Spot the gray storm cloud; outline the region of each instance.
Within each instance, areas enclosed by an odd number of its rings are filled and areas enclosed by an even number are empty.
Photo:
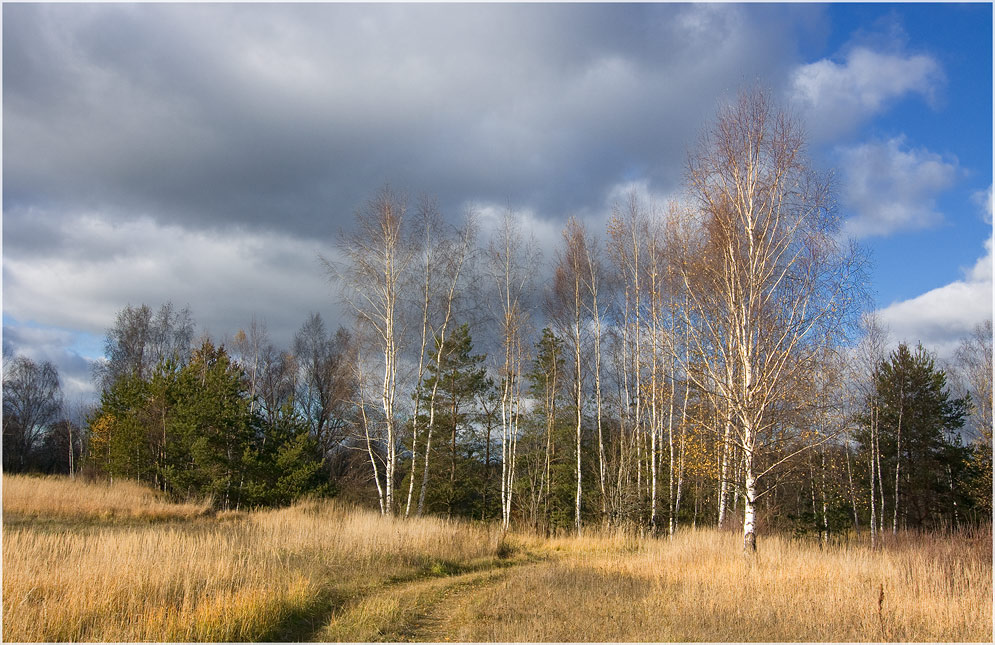
[[[111,218],[144,215],[196,227],[235,222],[311,235],[331,233],[330,220],[343,219],[384,180],[435,193],[450,211],[467,200],[510,201],[556,217],[586,207],[638,169],[662,190],[680,183],[682,155],[719,95],[791,63],[795,41],[784,19],[768,19],[764,12],[705,6],[589,6],[199,5],[10,5],[4,7],[4,196],[7,205],[42,204],[56,210],[92,208]]]

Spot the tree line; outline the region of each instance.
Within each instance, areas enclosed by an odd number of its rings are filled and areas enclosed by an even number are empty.
[[[811,532],[823,539],[855,527],[877,534],[909,528],[945,528],[991,520],[991,326],[980,328],[958,351],[956,385],[922,346],[885,352],[882,331],[864,313],[863,266],[859,248],[841,239],[829,180],[809,164],[799,127],[762,92],[749,92],[723,110],[687,158],[684,200],[661,206],[631,196],[614,207],[603,237],[571,218],[547,273],[539,252],[509,211],[482,242],[480,217],[469,209],[454,225],[429,198],[410,206],[405,196],[385,187],[364,205],[323,266],[339,285],[351,325],[330,335],[316,313],[299,329],[290,352],[277,350],[255,322],[222,347],[205,338],[195,345],[190,311],[128,306],[108,333],[99,404],[64,453],[98,474],[141,479],[177,496],[210,494],[221,508],[285,503],[305,494],[336,494],[377,505],[384,514],[439,514],[527,525],[539,531],[582,531],[587,524],[626,526],[669,535],[683,525],[736,526],[751,551],[759,528]],[[7,403],[16,370],[4,370],[4,468],[25,469],[49,449],[31,449],[56,413],[41,421]]]

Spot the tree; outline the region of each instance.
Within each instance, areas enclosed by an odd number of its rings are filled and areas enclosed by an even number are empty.
[[[448,474],[436,474],[432,491],[436,509],[450,517],[457,515],[473,516],[474,505],[480,502],[474,489],[468,480],[474,447],[464,445],[462,440],[469,440],[471,436],[470,430],[475,421],[475,405],[477,397],[492,386],[483,367],[485,356],[471,354],[473,346],[468,324],[464,324],[456,329],[440,354],[441,360],[428,366],[429,375],[425,382],[424,387],[437,393],[439,407],[435,422],[449,430],[448,457]],[[437,349],[444,344],[438,336],[435,341]]]
[[[757,480],[771,470],[756,471],[761,437],[775,426],[774,411],[825,348],[832,345],[844,319],[855,283],[853,253],[836,242],[837,221],[829,207],[829,182],[812,171],[804,156],[804,139],[791,117],[774,107],[765,92],[742,93],[734,104],[725,107],[688,161],[687,175],[702,227],[697,246],[686,249],[677,269],[689,296],[688,305],[701,324],[692,329],[690,340],[699,354],[718,353],[721,360],[705,365],[695,384],[727,404],[732,414],[733,441],[742,454],[744,506],[744,547],[748,552],[756,549],[756,522]]]
[[[296,366],[301,371],[297,379],[296,402],[302,418],[323,454],[328,455],[343,439],[347,404],[353,393],[351,368],[348,364],[349,348],[352,338],[348,331],[340,327],[334,335],[327,334],[322,317],[317,313],[312,313],[295,335],[293,348]]]
[[[62,407],[62,394],[59,376],[54,365],[47,361],[39,364],[23,356],[14,358],[10,363],[5,362],[3,373],[3,468],[9,472],[25,471],[31,467],[34,454],[50,425],[54,422]]]
[[[175,498],[210,497],[218,508],[237,508],[243,505],[287,503],[308,492],[322,492],[326,489],[317,477],[323,460],[315,440],[288,401],[272,423],[264,423],[260,410],[254,408],[248,378],[240,365],[229,357],[225,349],[205,340],[183,367],[171,358],[162,359],[143,380],[134,374],[121,377],[102,393],[101,403],[90,419],[89,465],[112,478],[121,477],[152,483]]]
[[[570,462],[562,457],[571,441],[571,419],[565,413],[568,409],[564,375],[565,357],[564,342],[548,327],[543,329],[541,338],[536,342],[530,371],[525,375],[529,382],[528,395],[537,402],[522,439],[524,449],[522,453],[526,484],[529,488],[522,497],[527,499],[528,514],[535,529],[569,526],[573,496],[569,483],[573,473]]]
[[[194,327],[189,306],[178,311],[168,301],[154,314],[146,303],[136,307],[129,305],[117,313],[114,326],[108,330],[105,339],[105,354],[109,360],[97,368],[96,374],[99,378],[103,389],[107,388],[115,381],[126,376],[133,375],[141,379],[147,376],[153,367],[165,358],[174,358],[182,364],[187,360],[193,339]]]
[[[868,487],[870,495],[869,504],[869,521],[871,545],[875,546],[878,533],[883,531],[885,511],[884,502],[884,485],[881,468],[879,431],[881,402],[878,395],[877,384],[880,368],[885,359],[886,332],[875,315],[866,315],[861,319],[864,333],[857,350],[856,360],[851,363],[851,381],[855,390],[853,395],[858,410],[855,415],[856,419],[865,426],[867,434],[865,442],[869,476]]]
[[[248,505],[288,505],[305,495],[321,495],[331,491],[331,486],[322,472],[322,450],[306,424],[289,404],[275,423],[266,427],[264,440],[256,440],[244,453],[245,481],[242,492],[242,500]]]
[[[448,327],[453,318],[466,263],[471,259],[476,231],[474,211],[467,211],[464,225],[458,230],[438,235],[440,226],[434,202],[422,206],[421,221],[425,237],[421,251],[424,262],[424,279],[421,289],[421,339],[418,356],[412,422],[412,444],[411,468],[405,516],[410,513],[417,461],[417,441],[419,434],[421,405],[426,391],[424,387],[426,348],[429,337],[435,338],[434,362],[438,365],[446,348]],[[427,490],[438,385],[437,381],[428,392],[429,413],[426,426],[423,470],[416,514],[423,514]]]
[[[554,271],[553,287],[549,303],[550,317],[563,337],[568,339],[572,352],[572,390],[576,438],[575,449],[576,463],[575,528],[578,535],[581,531],[582,492],[582,422],[584,395],[584,375],[582,351],[586,336],[582,322],[586,320],[585,312],[591,307],[586,299],[587,294],[584,284],[593,271],[587,264],[590,258],[585,230],[574,218],[570,218],[563,232],[564,247]]]
[[[382,376],[377,387],[381,418],[378,424],[366,412],[366,384],[360,383],[358,392],[370,458],[377,484],[382,513],[394,514],[395,478],[398,460],[398,439],[396,409],[399,361],[404,337],[401,315],[402,287],[413,257],[411,246],[405,239],[405,202],[402,196],[385,187],[356,213],[356,228],[352,233],[340,235],[337,248],[344,260],[340,265],[323,258],[328,273],[340,279],[342,288],[355,316],[358,342],[369,346],[370,353],[380,358]],[[374,438],[384,446],[384,486],[380,482],[373,442]],[[357,375],[361,380],[368,372],[358,365]],[[378,433],[373,425],[379,425],[383,431]],[[358,356],[369,355],[365,351]]]
[[[537,262],[537,255],[533,240],[525,241],[519,232],[511,212],[506,212],[496,235],[492,239],[487,253],[488,269],[494,284],[498,303],[493,316],[500,339],[498,374],[501,391],[500,399],[502,462],[501,492],[502,526],[506,531],[510,523],[516,474],[518,440],[521,415],[521,395],[523,366],[528,359],[526,341],[530,319],[528,307],[533,289],[533,279]]]
[[[286,413],[288,406],[293,407],[296,401],[299,370],[297,359],[292,353],[278,350],[273,344],[266,343],[262,348],[259,359],[259,372],[257,383],[256,397],[258,405],[256,409],[261,414],[264,425],[268,427],[274,427]]]
[[[952,526],[958,522],[958,509],[963,506],[965,492],[961,486],[967,454],[959,435],[969,406],[965,398],[952,398],[946,386],[946,374],[935,366],[934,360],[920,344],[913,353],[903,342],[878,367],[875,383],[876,396],[879,402],[878,433],[881,468],[888,476],[886,481],[893,482],[892,519],[893,532],[899,528]],[[871,450],[869,431],[857,436],[863,451]]]
[[[176,363],[170,360],[164,360],[150,370],[147,380],[131,374],[121,376],[101,392],[100,404],[90,421],[90,449],[87,459],[88,465],[111,478],[126,478],[152,483],[164,490],[168,490],[165,478],[171,461],[178,460],[176,439],[171,426],[175,382],[179,369]]]
[[[968,337],[963,339],[956,352],[957,370],[963,388],[967,391],[972,403],[972,412],[968,418],[973,440],[971,447],[970,466],[971,475],[968,485],[975,504],[980,512],[990,517],[992,509],[992,411],[993,383],[992,370],[993,340],[992,321],[988,320],[976,326]]]
[[[261,323],[253,316],[247,333],[242,328],[237,332],[231,345],[232,358],[240,364],[247,378],[249,395],[253,409],[255,409],[257,391],[262,369],[261,365],[264,348],[270,344],[267,329],[265,323]]]
[[[623,506],[623,498],[631,501],[624,506],[638,505],[642,500],[642,447],[644,431],[643,360],[644,315],[643,311],[646,294],[644,274],[646,240],[649,236],[649,214],[635,193],[631,193],[625,206],[615,205],[607,228],[611,242],[609,250],[619,281],[623,286],[623,305],[621,318],[618,324],[619,346],[618,369],[621,373],[621,392],[619,398],[621,425],[618,462],[616,515],[622,515],[632,510]],[[635,491],[628,495],[624,493],[625,484],[631,485],[633,461],[635,466]]]

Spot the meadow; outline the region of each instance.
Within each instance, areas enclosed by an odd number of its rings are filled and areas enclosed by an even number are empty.
[[[522,531],[503,536],[497,526],[431,518],[397,519],[327,500],[305,502],[285,509],[214,514],[206,501],[172,505],[152,491],[128,482],[92,483],[56,478],[3,476],[3,639],[7,641],[968,641],[992,642],[992,546],[990,530],[951,535],[899,534],[874,551],[859,539],[821,548],[817,542],[763,535],[756,556],[744,557],[738,534],[710,529],[682,530],[673,538],[642,538],[621,532],[590,531],[583,537],[542,538]]]

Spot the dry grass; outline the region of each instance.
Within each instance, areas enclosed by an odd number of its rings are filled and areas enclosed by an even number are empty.
[[[516,533],[503,544],[495,528],[430,518],[402,521],[328,502],[302,504],[288,509],[202,517],[184,505],[173,508],[142,489],[127,486],[97,487],[57,480],[4,477],[4,511],[25,519],[5,524],[3,535],[3,639],[25,641],[236,641],[304,639],[518,641],[992,641],[992,536],[904,536],[874,553],[864,545],[821,549],[815,544],[772,537],[762,539],[756,557],[743,557],[738,535],[705,530],[680,532],[673,540],[640,539],[621,534],[552,539]],[[181,517],[172,522],[117,521],[117,517]]]
[[[741,554],[739,535],[712,531],[688,531],[668,541],[585,538],[571,545],[569,539],[554,543],[566,556],[543,566],[525,568],[460,605],[446,626],[458,641],[992,641],[992,567],[990,534],[970,537],[916,537],[877,552],[858,545],[821,550],[817,545],[772,537],[762,540],[758,555],[748,559]],[[884,599],[879,613],[878,601],[883,584]]]
[[[17,475],[3,475],[3,513],[33,517],[56,517],[72,519],[95,518],[99,519],[122,518],[152,520],[190,518],[208,514],[211,506],[209,500],[192,503],[176,504],[167,502],[163,496],[153,490],[131,481],[117,481],[113,483],[97,482],[90,483],[58,476],[40,477]]]
[[[234,641],[299,639],[322,627],[308,622],[322,618],[341,600],[397,576],[412,577],[442,563],[470,562],[493,554],[498,540],[490,529],[432,519],[405,522],[329,503],[311,503],[287,509],[246,514],[225,520],[162,524],[89,526],[86,531],[39,529],[27,524],[3,530],[3,639],[21,641],[97,640],[102,641]]]

